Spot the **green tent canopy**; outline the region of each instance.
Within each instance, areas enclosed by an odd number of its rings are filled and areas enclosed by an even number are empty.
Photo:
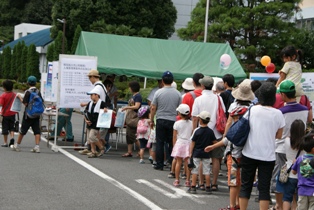
[[[162,73],[166,70],[172,71],[175,80],[182,80],[188,77],[192,77],[194,73],[198,72],[206,75],[220,77],[228,73],[233,75],[238,80],[246,77],[246,75],[232,50],[228,44],[214,43],[206,43],[171,40],[154,39],[115,35],[87,32],[81,32],[75,55],[98,56],[98,69],[100,73],[145,77],[150,78],[161,78]],[[224,54],[230,54],[232,61],[228,69],[220,69],[220,57]]]

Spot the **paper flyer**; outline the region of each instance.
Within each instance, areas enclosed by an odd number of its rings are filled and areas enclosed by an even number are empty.
[[[97,124],[97,127],[100,128],[110,128],[111,126],[112,114],[112,110],[107,110],[109,111],[105,112],[104,111],[102,108],[99,113]]]

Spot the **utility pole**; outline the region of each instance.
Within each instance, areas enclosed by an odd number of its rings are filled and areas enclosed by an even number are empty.
[[[65,36],[66,24],[66,20],[64,17],[61,21],[61,19],[58,19],[56,20],[63,24],[63,31],[62,46],[62,54],[64,54]]]

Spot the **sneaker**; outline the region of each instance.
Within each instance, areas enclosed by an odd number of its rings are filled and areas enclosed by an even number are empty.
[[[139,163],[141,164],[145,164],[144,160],[142,159],[140,159]]]
[[[207,195],[208,194],[212,194],[212,191],[210,187],[206,187],[205,191]]]
[[[85,150],[80,150],[79,153],[83,155],[88,155],[86,154],[91,153],[91,151],[87,149],[83,149]]]
[[[30,152],[36,153],[40,153],[40,151],[39,147],[35,147],[29,151],[32,151]]]
[[[105,153],[109,152],[112,147],[109,145],[107,148],[106,146]]]
[[[186,188],[187,187],[190,187],[191,186],[190,181],[187,180],[185,183]]]
[[[8,147],[8,144],[2,144],[1,147]]]
[[[20,148],[14,145],[11,146],[12,151],[20,152],[21,151]]]
[[[173,183],[173,184],[175,187],[179,187],[180,183],[180,181],[179,180],[175,180]]]
[[[15,141],[13,137],[12,139],[10,139],[9,147],[11,147],[11,145],[14,145]]]
[[[187,192],[192,194],[196,194],[196,187],[194,186],[195,187],[190,187],[187,191]]]
[[[148,159],[149,160],[152,165],[154,161],[153,160],[152,156],[151,155]]]
[[[181,177],[181,179],[186,179],[186,174],[182,174]]]
[[[175,178],[175,173],[171,172],[168,174],[168,178]]]
[[[100,150],[100,152],[96,152],[97,157],[100,157],[104,155],[105,151],[106,150]]]
[[[97,154],[95,153],[91,153],[87,155],[89,159],[90,158],[97,158]]]
[[[100,155],[100,154],[101,153],[96,151],[95,153],[97,157]],[[87,156],[93,154],[93,152],[90,152],[86,154]]]

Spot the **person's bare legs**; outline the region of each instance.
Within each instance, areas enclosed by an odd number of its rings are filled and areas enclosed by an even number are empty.
[[[133,149],[133,144],[128,144],[128,154],[130,154],[131,156]]]
[[[220,159],[218,158],[212,158],[212,164],[213,178],[212,185],[217,185],[217,181],[219,173],[220,167]]]
[[[18,145],[21,144],[22,140],[24,136],[24,134],[23,136],[20,132],[18,136],[17,143]],[[35,140],[36,142],[36,137]]]
[[[230,197],[229,199],[230,203],[230,207],[234,207],[239,204],[239,197],[240,187],[242,186],[230,186]]]
[[[140,159],[144,159],[144,150],[146,149],[142,148],[140,150]]]
[[[35,137],[35,144],[38,145],[39,145],[40,141],[40,134],[36,134]]]
[[[210,174],[206,174],[205,176],[206,182],[206,188],[209,188],[210,186],[210,182],[211,184],[210,179]]]
[[[4,144],[8,144],[7,139],[8,139],[8,135],[3,135],[4,139]]]
[[[259,203],[260,210],[268,210],[269,206],[269,200],[260,200]],[[242,209],[240,206],[241,210],[242,210]]]
[[[248,205],[248,198],[240,197],[239,199],[240,209],[242,210],[246,210]]]
[[[180,180],[180,174],[182,162],[182,158],[180,158],[176,157],[175,160],[176,160],[175,169],[175,178],[176,180]],[[175,162],[174,160],[173,162]]]
[[[283,208],[283,200],[282,202],[283,198],[283,194],[281,193],[277,193],[276,191],[275,195],[276,201],[276,210],[282,210]]]
[[[96,146],[94,142],[92,142],[90,143],[91,147],[91,151],[92,153],[96,153]]]

